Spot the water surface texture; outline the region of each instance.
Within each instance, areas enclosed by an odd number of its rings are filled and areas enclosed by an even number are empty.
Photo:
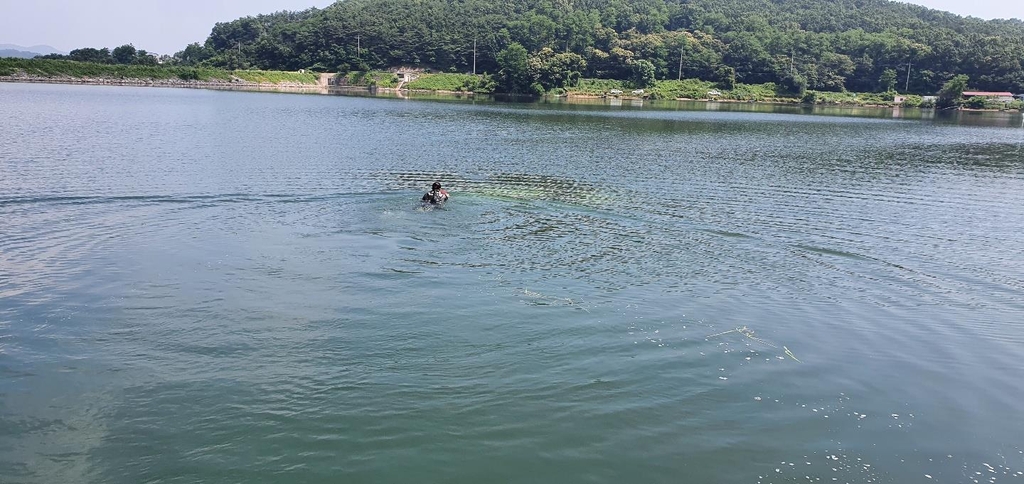
[[[803,107],[754,112],[742,105],[700,110],[629,105],[509,104],[137,88],[0,84],[0,481],[7,483],[336,482],[541,483],[1024,482],[1024,132],[1019,114],[895,115],[889,110],[803,115]],[[438,179],[454,196],[444,210],[421,210],[416,200]]]

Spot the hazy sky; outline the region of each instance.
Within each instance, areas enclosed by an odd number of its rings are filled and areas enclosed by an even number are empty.
[[[230,21],[244,16],[286,10],[301,10],[311,7],[321,8],[331,4],[333,0],[30,0],[0,0],[0,44],[49,45],[64,51],[82,47],[114,47],[129,43],[140,49],[160,54],[173,54],[192,42],[203,42],[216,22]],[[914,0],[909,2],[962,15],[970,15],[986,19],[997,18],[1024,18],[1024,3],[1020,0]]]
[[[24,46],[49,45],[63,51],[83,47],[110,48],[129,43],[137,48],[160,54],[172,54],[183,49],[188,43],[205,41],[215,23],[229,21],[249,15],[265,14],[283,10],[302,10],[312,7],[322,8],[331,4],[334,0],[0,0],[0,44],[15,44]]]

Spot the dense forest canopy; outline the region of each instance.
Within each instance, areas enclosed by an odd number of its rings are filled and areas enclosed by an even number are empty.
[[[532,62],[569,65],[580,70],[555,82],[567,83],[580,76],[627,80],[645,74],[651,65],[656,79],[695,78],[725,82],[761,83],[770,81],[796,92],[805,89],[864,92],[894,90],[931,95],[956,75],[968,75],[972,89],[1024,92],[1024,22],[1017,20],[983,20],[886,0],[508,0],[341,0],[326,8],[247,17],[215,25],[204,44],[193,43],[174,56],[179,63],[226,67],[289,70],[306,69],[337,72],[407,66],[445,71],[499,74],[501,53],[513,60],[509,48],[517,44],[525,48]]]

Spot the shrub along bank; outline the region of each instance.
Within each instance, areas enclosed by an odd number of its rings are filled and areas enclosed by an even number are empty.
[[[0,77],[14,77],[60,79],[150,80],[158,81],[237,82],[264,84],[316,85],[318,78],[316,73],[249,70],[240,70],[232,71],[207,67],[127,65],[94,63],[63,60],[0,58]]]

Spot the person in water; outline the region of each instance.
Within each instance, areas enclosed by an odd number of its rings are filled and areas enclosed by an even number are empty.
[[[431,187],[431,191],[424,194],[421,200],[425,203],[435,204],[440,204],[446,202],[449,198],[448,191],[444,190],[439,182],[434,182]]]

